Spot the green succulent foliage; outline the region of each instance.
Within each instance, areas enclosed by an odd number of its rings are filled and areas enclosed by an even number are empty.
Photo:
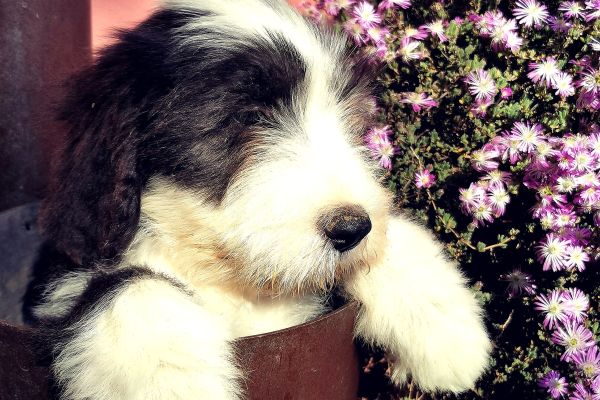
[[[546,396],[538,387],[537,380],[550,369],[560,370],[563,375],[571,374],[560,361],[561,349],[554,345],[541,327],[542,318],[534,311],[531,296],[519,296],[509,299],[506,293],[506,282],[499,281],[499,275],[518,269],[533,275],[540,293],[556,287],[572,287],[574,283],[589,294],[592,306],[590,327],[596,334],[600,332],[598,309],[600,289],[596,287],[598,268],[590,267],[583,273],[561,278],[556,274],[543,272],[535,257],[535,243],[543,236],[543,231],[527,212],[536,199],[515,185],[510,188],[512,199],[506,214],[490,226],[476,229],[459,209],[458,190],[477,180],[478,174],[471,168],[471,154],[516,121],[535,120],[558,137],[568,131],[577,132],[582,112],[575,107],[575,96],[564,101],[551,90],[532,83],[527,77],[529,63],[547,56],[556,56],[564,70],[572,69],[571,60],[578,60],[590,52],[587,44],[591,38],[600,36],[600,23],[578,21],[567,34],[557,34],[547,27],[538,30],[520,28],[525,43],[517,53],[492,50],[489,39],[480,37],[474,25],[466,19],[461,23],[450,22],[445,31],[449,39],[445,44],[431,38],[426,39],[426,53],[423,59],[408,64],[399,59],[389,59],[378,80],[383,90],[379,98],[382,108],[380,122],[392,127],[398,152],[387,175],[388,186],[396,193],[396,202],[434,230],[445,244],[448,254],[459,262],[473,282],[478,298],[485,304],[489,331],[495,343],[492,366],[471,392],[458,396],[459,399],[540,399]],[[466,2],[450,1],[443,4],[431,1],[415,2],[410,10],[398,14],[391,28],[392,47],[399,47],[406,26],[415,27],[440,18],[448,21],[456,17],[465,17],[471,12],[481,15],[487,10],[500,9],[508,19],[512,17],[513,1],[472,1]],[[484,118],[475,117],[470,109],[474,100],[465,87],[464,78],[470,71],[484,67],[491,75],[499,88],[510,87],[514,94],[509,100],[496,99]],[[426,111],[414,112],[409,105],[400,103],[397,95],[404,92],[425,92],[438,101],[438,106]],[[415,173],[427,167],[437,176],[437,183],[429,190],[418,189],[414,183]],[[552,15],[557,15],[558,1],[545,1]],[[525,165],[512,166],[512,172],[519,172]]]

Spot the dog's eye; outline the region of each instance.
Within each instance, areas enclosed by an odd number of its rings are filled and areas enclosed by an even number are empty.
[[[261,123],[266,123],[270,120],[273,115],[273,111],[272,107],[266,106],[254,106],[247,109],[240,113],[237,119],[240,122],[246,125],[253,125]]]

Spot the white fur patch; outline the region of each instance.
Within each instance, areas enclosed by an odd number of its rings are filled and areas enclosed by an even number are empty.
[[[64,386],[64,399],[125,400],[240,399],[239,374],[234,364],[230,342],[233,338],[226,322],[217,315],[208,312],[196,304],[184,293],[165,282],[154,280],[142,280],[129,286],[116,295],[114,303],[99,302],[89,317],[69,328],[74,336],[57,355],[52,368],[58,382]]]
[[[354,278],[347,283],[347,291],[361,302],[362,306],[356,328],[356,334],[373,343],[384,346],[397,360],[393,368],[392,379],[400,385],[409,373],[422,389],[429,391],[445,391],[460,392],[471,388],[476,380],[488,366],[491,345],[482,322],[481,307],[465,284],[465,280],[452,264],[445,259],[441,246],[434,241],[428,232],[414,224],[399,218],[393,218],[388,229],[388,243],[384,257],[367,271],[359,271]]]
[[[40,319],[58,317],[63,317],[70,311],[87,286],[91,277],[91,273],[84,271],[79,271],[75,272],[70,272],[66,274],[59,279],[51,282],[46,287],[42,296],[42,300],[39,305],[33,308],[32,313],[36,318]]]

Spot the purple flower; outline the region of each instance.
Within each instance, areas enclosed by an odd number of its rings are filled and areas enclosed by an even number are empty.
[[[485,98],[481,100],[476,100],[471,107],[470,110],[473,114],[475,116],[479,118],[483,118],[487,115],[487,111],[488,109],[493,103],[492,99],[485,99]]]
[[[521,154],[518,149],[519,143],[518,141],[514,139],[509,131],[504,131],[501,135],[494,137],[491,142],[498,150],[501,154],[501,158],[503,162],[509,161],[513,165],[517,163],[521,158]]]
[[[561,357],[561,360],[570,361],[574,355],[582,352],[595,344],[592,332],[584,326],[574,321],[567,321],[563,326],[559,326],[557,330],[553,332],[552,339],[554,343],[565,347],[565,351]]]
[[[381,23],[381,16],[376,11],[370,3],[366,1],[362,1],[362,2],[356,5],[352,10],[352,14],[356,21],[365,29]]]
[[[596,344],[579,353],[575,354],[572,358],[572,360],[578,368],[579,368],[586,378],[591,378],[595,376],[600,374],[600,353]]]
[[[544,133],[541,125],[536,123],[532,125],[528,122],[515,122],[511,131],[511,139],[517,141],[518,145],[518,150],[525,153],[530,153],[534,151],[542,141],[542,137]]]
[[[471,72],[466,76],[465,81],[469,87],[469,90],[472,95],[476,97],[477,100],[486,100],[490,99],[494,97],[498,90],[494,81],[491,77],[488,72],[483,69],[478,69]]]
[[[516,33],[510,32],[505,34],[503,38],[505,47],[513,52],[513,53],[517,53],[518,51],[521,47],[523,43],[523,39],[519,37]]]
[[[588,390],[582,382],[579,382],[575,384],[575,390],[571,395],[568,400],[600,400],[600,397],[589,392]]]
[[[387,142],[389,142],[392,134],[391,128],[387,125],[382,127],[374,127],[368,130],[365,136],[365,141],[370,148],[379,146]]]
[[[548,233],[543,241],[537,247],[537,253],[538,261],[543,262],[543,270],[546,271],[550,269],[553,271],[564,269],[567,255],[568,242],[554,235],[554,233]]]
[[[597,38],[592,38],[589,44],[592,49],[593,50],[598,52],[599,50],[600,52],[600,40]]]
[[[567,249],[567,254],[565,262],[565,266],[569,269],[576,269],[581,272],[581,271],[585,270],[585,263],[589,261],[589,256],[585,252],[581,246],[569,246]]]
[[[554,57],[546,57],[542,62],[538,63],[530,63],[529,66],[530,71],[527,75],[534,83],[540,82],[544,84],[548,87],[550,87],[554,80],[556,76],[560,71],[558,68],[556,61]]]
[[[494,212],[495,217],[498,217],[504,214],[506,209],[506,205],[510,202],[510,197],[507,191],[503,188],[499,187],[491,188],[491,189],[488,195],[488,201],[492,208]]]
[[[444,21],[440,20],[438,20],[421,26],[433,36],[435,36],[441,41],[439,42],[444,42],[448,40],[448,39],[444,32],[445,31],[444,26]]]
[[[571,75],[565,72],[561,72],[556,74],[552,83],[552,87],[556,90],[556,94],[564,98],[570,96],[571,96],[575,93],[575,89],[573,85],[573,79]]]
[[[408,62],[411,60],[419,59],[423,57],[423,53],[417,49],[421,46],[421,42],[417,41],[413,41],[410,37],[405,37],[401,40],[400,47],[397,53],[400,55],[404,62]]]
[[[366,30],[360,25],[356,19],[349,19],[343,24],[343,28],[347,35],[354,40],[357,45],[361,45],[365,43],[366,37]]]
[[[580,75],[580,79],[576,82],[577,86],[581,88],[584,92],[593,94],[595,97],[600,91],[600,70],[588,66],[582,71]]]
[[[515,270],[507,274],[500,276],[500,280],[508,282],[507,293],[508,291],[508,297],[511,298],[518,296],[524,293],[531,295],[535,293],[536,287],[531,276],[519,270]]]
[[[564,377],[561,377],[559,373],[552,370],[539,380],[539,386],[546,389],[554,399],[556,399],[568,393],[568,386]]]
[[[541,27],[542,23],[546,22],[549,15],[546,6],[537,2],[536,0],[518,0],[516,3],[516,8],[513,9],[513,13],[519,22],[519,23],[528,27],[534,26],[537,28]]]
[[[558,322],[565,322],[568,318],[564,301],[564,295],[560,290],[556,289],[549,293],[549,296],[541,295],[536,296],[535,306],[535,310],[540,311],[545,314],[544,322],[543,323],[545,328],[551,329],[555,326],[558,326]]]
[[[369,147],[371,154],[373,158],[379,160],[379,165],[387,170],[391,170],[392,166],[392,162],[391,160],[396,151],[396,150],[392,143],[388,141],[386,141],[376,146]]]
[[[411,0],[383,0],[378,6],[378,11],[392,9],[398,7],[402,8],[403,9],[408,9],[411,5]]]
[[[473,223],[477,226],[483,223],[487,222],[492,223],[495,215],[495,214],[490,202],[486,198],[484,200],[476,205],[472,212],[474,219]]]
[[[427,109],[438,106],[438,103],[425,93],[408,92],[401,94],[401,103],[411,104],[414,112],[418,112],[422,109]]]
[[[474,183],[471,183],[468,189],[459,188],[459,199],[461,202],[461,207],[463,211],[467,214],[471,214],[479,203],[483,202],[485,198],[485,190],[480,186]]]
[[[568,19],[580,18],[584,18],[585,14],[584,13],[584,9],[581,3],[577,1],[564,1],[560,3],[558,10],[563,12],[564,17]]]
[[[568,316],[577,322],[583,322],[587,315],[586,313],[589,308],[589,300],[587,296],[580,289],[574,288],[570,288],[563,292],[564,303]]]
[[[473,168],[479,171],[489,171],[497,169],[499,163],[495,160],[499,157],[499,153],[494,147],[485,145],[482,149],[473,152],[471,156],[471,161]]]
[[[592,233],[590,229],[586,228],[576,227],[566,228],[563,234],[566,240],[569,240],[573,245],[586,246],[589,242]]]
[[[502,88],[500,92],[501,92],[501,98],[504,100],[506,100],[512,97],[513,93],[513,90],[509,87],[504,87],[506,88]]]
[[[511,180],[511,176],[508,172],[497,170],[490,170],[486,175],[481,178],[481,180],[487,183],[489,189],[500,188],[504,188]]]
[[[380,26],[374,25],[366,29],[367,36],[371,41],[377,45],[381,44],[385,46],[385,40],[388,35],[389,37],[389,29]]]
[[[429,188],[435,183],[436,179],[435,175],[434,175],[427,169],[423,169],[415,174],[415,183],[418,188]]]
[[[548,20],[550,26],[553,31],[558,32],[564,33],[568,32],[571,27],[572,27],[572,23],[562,18],[558,17],[551,16]]]
[[[404,29],[404,33],[403,37],[407,38],[411,38],[419,40],[425,39],[428,35],[427,30],[423,27],[415,28],[408,26]]]
[[[589,0],[585,2],[586,8],[585,7],[586,12],[585,19],[588,22],[594,19],[596,19],[600,18],[600,0]]]

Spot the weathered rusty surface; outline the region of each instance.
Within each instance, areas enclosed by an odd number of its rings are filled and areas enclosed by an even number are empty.
[[[31,341],[32,333],[28,328],[11,326],[0,321],[0,400],[45,400],[49,398],[48,385],[48,370],[38,365],[33,354]]]
[[[244,338],[238,342],[238,359],[247,376],[246,391],[249,400],[279,399],[284,400],[348,400],[357,398],[359,375],[359,363],[353,337],[353,328],[356,316],[357,308],[356,303],[351,303],[317,320],[292,328],[267,334]]]
[[[67,77],[91,62],[90,35],[90,0],[1,0],[0,4],[0,211],[41,197],[48,178],[51,154],[61,145],[64,135],[63,127],[55,121],[55,110],[63,92],[63,83]]]

